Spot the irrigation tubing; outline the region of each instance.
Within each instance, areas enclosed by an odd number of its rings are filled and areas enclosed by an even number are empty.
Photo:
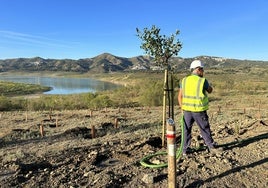
[[[168,163],[165,163],[155,164],[151,162],[150,163],[150,159],[156,156],[161,155],[167,155],[167,152],[165,151],[161,151],[163,152],[159,152],[149,155],[148,155],[144,157],[140,160],[140,164],[143,166],[151,168],[160,168],[167,167],[168,165]],[[184,134],[184,119],[182,114],[180,121],[181,129],[181,141],[179,149],[176,152],[176,159],[180,159],[179,158],[181,155],[183,146]]]
[[[161,155],[167,155],[167,152],[165,151],[161,151],[163,152],[159,152],[149,155],[148,155],[144,157],[140,160],[140,164],[143,166],[151,168],[160,168],[167,167],[168,165],[168,163],[155,164],[151,162],[150,163],[150,159],[156,156]],[[180,147],[176,152],[176,159],[179,159],[181,155],[183,146],[184,134],[184,121],[183,114],[180,120],[181,130],[181,142]],[[252,141],[253,138],[248,138],[250,139],[246,139],[235,141],[230,143],[218,145],[222,147],[227,147],[234,146],[238,144],[239,145],[247,144]],[[263,135],[259,135],[257,139],[267,138],[267,134],[261,134]],[[197,149],[205,149],[201,147],[200,147]],[[255,137],[254,139],[256,139]]]

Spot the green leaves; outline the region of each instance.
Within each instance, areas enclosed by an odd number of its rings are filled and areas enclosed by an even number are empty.
[[[137,35],[142,41],[140,48],[144,50],[146,54],[147,54],[155,58],[156,63],[159,65],[168,65],[168,61],[172,56],[176,56],[182,47],[182,43],[177,39],[177,35],[179,35],[179,30],[176,30],[175,34],[172,34],[169,38],[165,35],[160,35],[160,29],[154,25],[150,28],[152,29],[144,28],[142,33],[138,28],[136,28],[137,34]]]

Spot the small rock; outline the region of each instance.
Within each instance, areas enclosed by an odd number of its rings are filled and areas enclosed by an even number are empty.
[[[87,173],[83,173],[85,174],[82,176],[87,177],[89,176],[89,172],[85,172]]]
[[[154,183],[154,179],[153,175],[149,174],[145,174],[142,179],[142,181],[146,183],[147,184],[153,184]]]

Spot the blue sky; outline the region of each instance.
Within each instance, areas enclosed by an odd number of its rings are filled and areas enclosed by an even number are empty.
[[[230,58],[268,61],[268,0],[166,0],[135,0],[131,1],[125,0],[0,0],[0,59],[24,57],[36,57],[61,59],[65,58],[74,59],[91,58],[106,52],[121,57],[132,57],[145,54],[144,50],[140,49],[141,41],[136,35],[136,29],[150,28],[153,24],[161,29],[160,34],[169,36],[177,30],[181,30],[178,39],[184,44],[178,56],[185,58],[205,55]]]

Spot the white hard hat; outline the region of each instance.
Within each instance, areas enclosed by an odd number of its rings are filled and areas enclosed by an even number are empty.
[[[190,68],[190,69],[194,69],[198,67],[202,67],[203,69],[204,65],[200,60],[195,60],[191,63]]]

